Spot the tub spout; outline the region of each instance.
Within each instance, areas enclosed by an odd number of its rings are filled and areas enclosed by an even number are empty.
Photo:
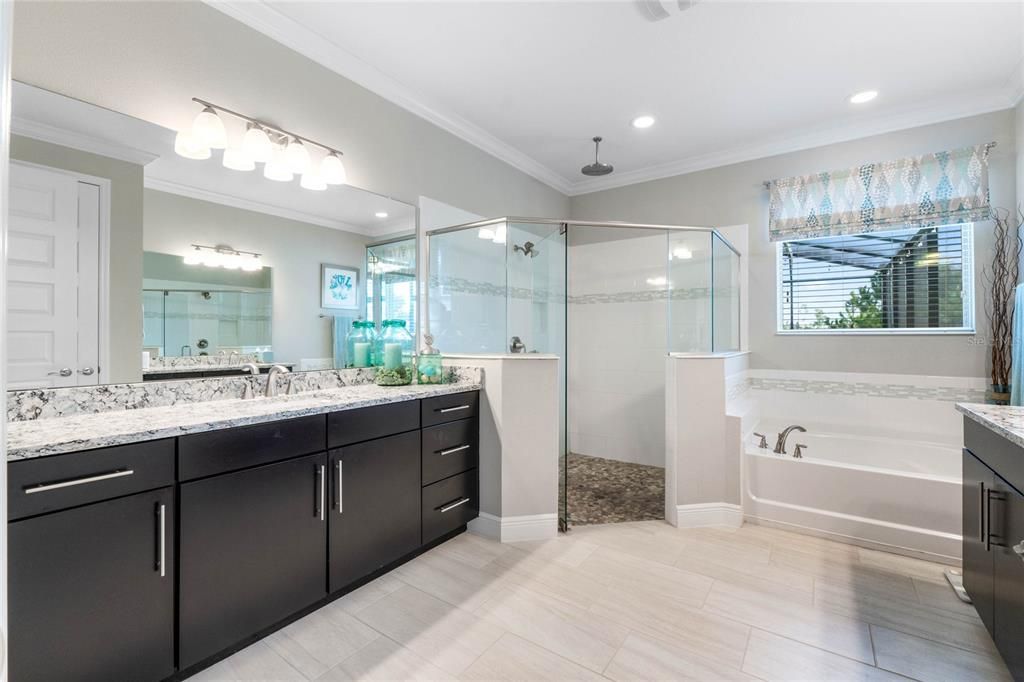
[[[776,454],[787,454],[785,449],[786,441],[790,433],[795,430],[802,432],[807,432],[804,427],[797,425],[791,425],[778,434],[776,445],[773,451]]]

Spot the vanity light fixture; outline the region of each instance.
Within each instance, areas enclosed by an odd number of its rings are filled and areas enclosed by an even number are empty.
[[[218,267],[231,270],[257,271],[262,269],[263,265],[260,260],[261,254],[253,252],[240,251],[224,245],[208,246],[192,244],[192,249],[182,258],[185,265],[203,265],[207,267]]]
[[[347,173],[341,160],[342,152],[319,142],[199,98],[191,98],[203,108],[195,119],[190,129],[178,132],[175,139],[175,152],[186,158],[202,160],[211,158],[211,149],[225,149],[222,162],[225,167],[236,170],[254,170],[256,163],[264,163],[263,176],[269,179],[281,182],[290,182],[296,174],[302,174],[301,187],[322,192],[329,185],[347,185]],[[227,130],[222,115],[241,119],[247,125],[239,147],[229,147]],[[314,171],[313,147],[323,150],[324,157],[318,162],[319,172]]]
[[[874,100],[880,94],[875,90],[867,90],[856,93],[849,98],[850,103],[855,104],[863,104]]]
[[[210,148],[223,149],[227,147],[227,138],[226,129],[223,122],[213,108],[208,105],[194,119],[192,127],[192,136],[198,144]]]

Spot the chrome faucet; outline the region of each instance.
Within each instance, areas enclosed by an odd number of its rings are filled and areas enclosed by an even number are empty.
[[[522,341],[519,336],[512,336],[510,340],[510,344],[509,349],[511,353],[522,353],[526,352],[526,346]]]
[[[791,431],[796,430],[802,432],[807,432],[804,427],[797,425],[791,425],[778,434],[778,438],[775,447],[772,451],[776,454],[787,454],[785,449],[786,441]]]
[[[768,449],[768,444],[765,435],[760,433],[755,432],[753,436],[760,438],[758,446],[760,449]]]
[[[247,371],[252,375],[255,376],[259,374],[259,367],[255,364],[250,362],[240,365],[240,369]]]
[[[267,383],[265,391],[265,397],[276,397],[277,393],[277,374],[289,373],[289,369],[281,365],[273,365],[270,369],[267,375]]]
[[[231,366],[236,358],[240,358],[240,355],[238,351],[232,350],[228,356],[228,365]]]

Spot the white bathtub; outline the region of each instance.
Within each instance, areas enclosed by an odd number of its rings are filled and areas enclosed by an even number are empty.
[[[820,535],[952,563],[959,561],[961,554],[961,457],[959,445],[906,434],[867,435],[847,432],[849,428],[807,425],[808,433],[790,432],[786,456],[772,453],[782,423],[761,422],[752,431],[766,434],[769,449],[758,448],[759,439],[750,434],[744,442],[744,513],[753,519]],[[797,442],[807,444],[802,460],[792,457]]]

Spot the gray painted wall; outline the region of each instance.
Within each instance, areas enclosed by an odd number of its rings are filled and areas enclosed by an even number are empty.
[[[141,307],[142,272],[143,174],[142,166],[27,138],[12,135],[10,157],[14,159],[109,179],[111,183],[110,213],[109,332],[110,362],[109,373],[100,376],[103,383],[141,381],[142,312]]]
[[[226,244],[235,249],[263,253],[262,259],[272,270],[272,340],[275,360],[297,363],[302,358],[331,358],[332,330],[330,320],[317,317],[322,312],[329,315],[330,311],[321,310],[319,282],[321,262],[359,267],[361,296],[365,293],[364,248],[369,238],[355,234],[158,191],[146,189],[144,193],[144,225],[143,248],[147,251],[183,255],[191,244]],[[136,257],[141,264],[141,251]]]
[[[698,225],[749,225],[749,304],[751,367],[838,371],[985,376],[987,352],[983,341],[984,321],[980,298],[976,300],[978,335],[880,335],[848,337],[834,335],[776,336],[776,246],[767,240],[768,197],[762,183],[767,180],[992,141],[998,142],[991,156],[991,194],[993,205],[1009,208],[1022,191],[1018,189],[1014,110],[1008,110],[756,160],[571,198],[572,218]],[[980,272],[991,253],[991,223],[978,223],[975,230],[976,260],[976,294],[981,292]],[[1018,107],[1016,126],[1021,115]]]
[[[569,209],[569,198],[473,146],[215,10],[199,2],[26,2],[15,4],[13,78],[174,129],[187,127],[198,110],[189,98],[200,97],[273,122],[343,150],[350,183],[413,204],[421,194],[482,215],[566,215]]]

